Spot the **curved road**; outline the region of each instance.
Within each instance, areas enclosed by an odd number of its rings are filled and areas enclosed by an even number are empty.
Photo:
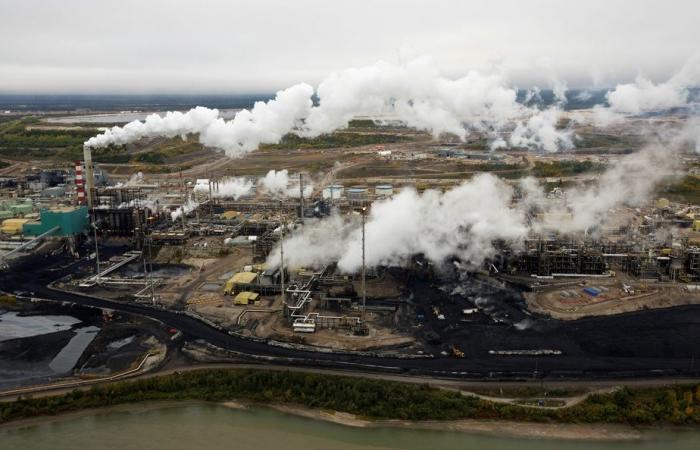
[[[167,310],[156,309],[139,304],[113,301],[52,290],[47,287],[50,282],[77,271],[80,266],[85,264],[84,260],[77,261],[64,256],[30,256],[16,262],[13,267],[0,273],[0,289],[9,292],[33,292],[35,297],[68,302],[101,308],[108,308],[157,319],[168,326],[181,330],[186,340],[202,340],[235,353],[239,357],[270,364],[295,365],[351,370],[388,372],[415,375],[424,375],[439,378],[531,378],[536,377],[559,378],[617,378],[675,376],[697,377],[700,373],[692,357],[674,354],[669,350],[669,356],[658,357],[585,355],[576,354],[544,357],[487,355],[477,358],[453,358],[445,357],[414,359],[385,358],[344,354],[334,354],[282,348],[228,334],[192,317]],[[674,314],[692,318],[692,322],[685,324],[693,333],[700,328],[700,308],[685,307],[692,315],[676,309]],[[608,326],[605,318],[596,325],[604,331]],[[641,322],[648,320],[648,316],[642,316]],[[660,316],[664,315],[660,311],[654,313]]]

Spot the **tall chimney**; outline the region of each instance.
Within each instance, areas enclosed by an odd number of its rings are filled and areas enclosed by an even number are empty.
[[[86,203],[85,193],[85,189],[84,182],[85,182],[83,165],[82,161],[77,160],[79,161],[75,161],[75,175],[76,197],[76,202],[78,205],[82,205]]]
[[[300,209],[299,216],[301,221],[303,222],[304,218],[304,196],[303,175],[300,171],[299,175],[299,179],[300,199]]]
[[[85,180],[86,193],[88,208],[92,209],[93,205],[94,179],[94,177],[91,150],[89,147],[84,147]]]

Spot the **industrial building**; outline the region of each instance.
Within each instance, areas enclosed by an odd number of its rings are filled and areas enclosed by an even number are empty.
[[[89,219],[87,207],[83,206],[79,207],[69,207],[45,209],[40,212],[40,220],[25,223],[23,227],[23,234],[30,236],[38,236],[48,232],[49,230],[57,228],[52,234],[55,236],[72,236],[87,232],[89,225]]]

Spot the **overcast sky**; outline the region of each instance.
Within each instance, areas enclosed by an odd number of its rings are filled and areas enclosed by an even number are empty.
[[[498,66],[505,70],[513,84],[526,88],[534,84],[545,86],[555,76],[567,81],[570,86],[610,86],[619,81],[630,81],[638,72],[659,81],[670,76],[689,57],[700,52],[699,0],[487,0],[423,1],[401,0],[275,0],[220,1],[138,0],[100,1],[94,0],[0,0],[0,92],[53,93],[222,93],[269,92],[302,81],[315,84],[330,72],[383,60],[397,62],[411,54],[431,56],[448,75],[458,76],[471,69],[483,70]]]

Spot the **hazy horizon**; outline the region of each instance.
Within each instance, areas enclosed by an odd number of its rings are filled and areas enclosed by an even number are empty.
[[[397,63],[419,56],[429,56],[446,77],[459,77],[472,70],[503,74],[510,84],[521,88],[548,87],[562,80],[570,87],[612,87],[619,83],[632,81],[640,74],[656,83],[668,79],[699,51],[700,31],[695,23],[700,14],[700,3],[684,0],[669,1],[643,0],[634,3],[618,0],[578,2],[538,1],[533,4],[512,0],[463,2],[459,1],[430,2],[411,0],[363,1],[341,4],[319,0],[242,2],[216,0],[197,5],[190,2],[157,0],[146,2],[127,0],[115,4],[80,0],[49,2],[30,0],[4,3],[0,20],[0,40],[11,44],[0,47],[0,92],[18,94],[213,94],[274,92],[300,82],[316,85],[329,74],[382,61]]]

